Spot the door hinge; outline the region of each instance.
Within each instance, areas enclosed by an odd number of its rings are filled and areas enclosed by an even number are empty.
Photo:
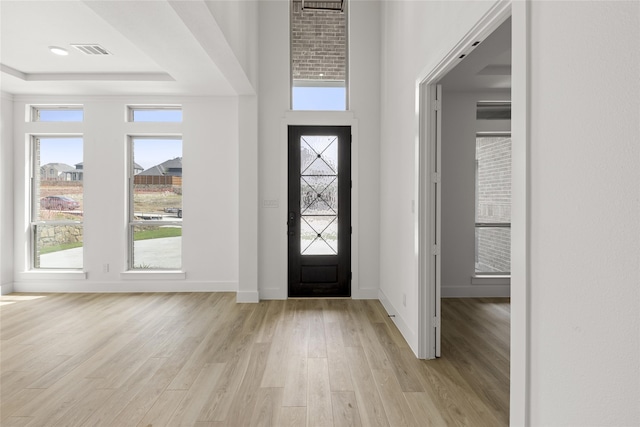
[[[441,179],[441,174],[437,172],[433,172],[435,173],[432,173],[432,182],[435,183],[440,183]]]
[[[350,234],[353,234],[353,228],[354,227],[350,226]]]
[[[439,245],[433,245],[432,248],[432,255],[440,255],[440,249]]]
[[[432,321],[433,328],[437,328],[441,326],[440,322],[440,318],[438,317],[434,317],[433,316]]]
[[[353,278],[353,274],[351,271],[350,274],[349,279],[352,280]]]
[[[441,101],[439,100],[434,100],[434,110],[436,111],[440,111],[441,109]]]

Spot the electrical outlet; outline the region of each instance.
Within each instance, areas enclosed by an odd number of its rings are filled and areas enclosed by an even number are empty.
[[[109,271],[109,264],[107,263],[108,264],[103,264],[103,272],[108,273]]]

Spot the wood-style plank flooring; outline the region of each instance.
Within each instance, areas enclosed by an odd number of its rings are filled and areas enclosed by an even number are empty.
[[[457,426],[499,426],[508,424],[509,378],[509,301],[505,299],[443,299],[442,359],[430,361],[417,360],[379,302],[346,299],[265,301],[255,304],[236,304],[233,293],[169,293],[165,294],[13,294],[0,297],[0,425],[5,426]]]

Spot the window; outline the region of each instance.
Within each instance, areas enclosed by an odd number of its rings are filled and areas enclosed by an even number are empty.
[[[293,110],[347,110],[347,35],[346,2],[342,0],[331,0],[322,2],[303,0],[291,0],[291,74],[292,78],[291,103]]]
[[[135,122],[182,122],[182,111],[181,106],[128,106],[128,121]]]
[[[78,178],[83,175],[78,172],[78,165],[82,164],[83,156],[83,138],[76,136],[32,136],[31,207],[32,269],[83,269],[83,180]]]
[[[83,107],[75,105],[73,106],[31,106],[31,114],[30,121],[45,122],[83,122]]]
[[[509,274],[510,270],[511,182],[511,136],[507,133],[495,133],[491,134],[477,134],[476,139],[476,212],[475,226],[476,236],[476,274]]]
[[[182,139],[178,137],[130,137],[129,178],[129,270],[180,270],[182,265],[181,252],[182,238]]]

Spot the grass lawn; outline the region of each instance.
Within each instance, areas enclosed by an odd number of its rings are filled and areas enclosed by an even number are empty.
[[[43,255],[49,253],[80,247],[83,245],[83,242],[72,242],[68,243],[64,243],[59,245],[51,246],[47,246],[40,248],[40,255]]]
[[[158,227],[160,228],[141,231],[136,231],[134,235],[134,241],[159,238],[174,237],[180,237],[183,229],[175,227]],[[80,242],[70,242],[52,246],[47,246],[40,248],[40,256],[49,253],[81,247],[84,243]]]
[[[159,227],[161,228],[139,231],[134,231],[134,241],[159,238],[172,237],[177,237],[182,235],[182,229],[177,227]]]

